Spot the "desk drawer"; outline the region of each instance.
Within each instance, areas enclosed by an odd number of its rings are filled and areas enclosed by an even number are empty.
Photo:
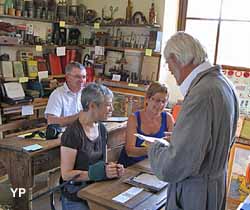
[[[60,166],[60,149],[59,147],[52,150],[50,150],[40,154],[39,156],[34,157],[32,163],[34,167],[34,174],[38,174],[40,173],[54,168]]]

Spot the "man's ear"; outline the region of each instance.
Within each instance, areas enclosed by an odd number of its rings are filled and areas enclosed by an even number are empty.
[[[89,104],[89,108],[93,109],[97,107],[97,106],[94,102],[90,102]]]
[[[69,73],[66,73],[65,76],[66,81],[69,77]]]
[[[169,56],[168,60],[170,60],[171,58],[172,62],[173,62],[177,64],[179,63],[179,62],[176,57],[172,52]]]

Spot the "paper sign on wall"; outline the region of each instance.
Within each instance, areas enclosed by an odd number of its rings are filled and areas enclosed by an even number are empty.
[[[38,72],[39,83],[42,79],[47,78],[48,78],[48,71],[42,71]]]
[[[95,46],[95,55],[104,55],[104,47],[100,46]]]
[[[121,75],[115,74],[112,75],[112,80],[115,81],[120,81],[121,77]]]
[[[58,47],[57,46],[56,51],[57,56],[65,56],[66,54],[66,47]]]
[[[31,115],[35,114],[34,113],[33,105],[24,105],[26,106],[22,106],[22,116]]]

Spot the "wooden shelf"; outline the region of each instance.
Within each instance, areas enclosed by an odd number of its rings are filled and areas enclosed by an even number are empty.
[[[9,77],[5,78],[1,76],[0,75],[0,80],[2,80],[6,82],[14,82],[19,81],[19,78],[15,77]],[[54,79],[59,78],[65,78],[65,75],[63,74],[59,75],[49,75],[49,77],[47,78],[51,79],[56,78]],[[39,78],[37,77],[28,77],[28,80],[36,80]]]
[[[4,46],[8,47],[23,48],[34,48],[38,45],[41,45],[43,48],[48,49],[53,49],[57,47],[66,47],[68,49],[75,49],[75,48],[79,49],[83,49],[85,47],[82,45],[66,45],[58,46],[60,45],[55,45],[49,44],[51,45],[44,44],[46,45],[42,44],[44,45],[39,44],[35,45],[29,45],[23,44],[25,45],[19,44],[15,45],[7,44],[0,44],[1,47],[5,47]]]
[[[144,28],[155,29],[159,29],[160,27],[160,25],[142,24],[121,24],[105,23],[100,23],[100,27],[129,27]],[[0,18],[6,18],[19,20],[32,21],[37,22],[54,23],[58,22],[60,21],[54,20],[50,20],[38,18],[32,18],[20,16],[2,15],[0,15]],[[66,25],[79,27],[80,26],[84,27],[85,26],[89,26],[93,27],[94,26],[93,22],[92,24],[82,23],[75,24],[65,21]]]
[[[36,18],[32,18],[20,16],[3,15],[0,15],[0,18],[6,18],[19,20],[32,21],[40,22],[53,23],[57,21],[42,19]]]
[[[64,46],[68,49],[75,49],[75,48],[79,49],[83,49],[87,47],[95,47],[95,45],[64,45],[60,46],[56,45],[42,45],[43,48],[48,49],[53,49],[57,47],[64,47]],[[123,51],[127,50],[131,50],[145,52],[145,49],[139,48],[120,47],[107,46],[102,46],[106,49],[111,50]],[[22,44],[14,45],[4,45],[0,44],[0,46],[12,47],[21,48],[34,48],[38,45],[20,45]],[[159,56],[162,55],[158,52],[153,52],[152,55],[155,56]]]
[[[56,78],[65,78],[65,74],[62,74],[58,75],[49,75],[49,79]]]
[[[131,50],[145,52],[145,51],[144,47],[143,49],[141,48],[137,48],[121,47],[105,46],[102,46],[106,49],[111,50],[123,51],[127,50]],[[153,51],[152,56],[161,56],[160,52],[154,52]],[[84,48],[89,47],[96,47],[93,45],[80,45]]]
[[[157,29],[161,28],[160,27],[160,25],[143,24],[111,24],[113,23],[103,24],[101,22],[100,27],[129,27],[142,28]],[[91,26],[93,26],[92,24]]]

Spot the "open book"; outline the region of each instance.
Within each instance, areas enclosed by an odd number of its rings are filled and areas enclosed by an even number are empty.
[[[165,146],[169,146],[170,145],[168,141],[162,138],[151,137],[142,135],[142,134],[135,133],[134,135],[140,139],[147,141],[152,143],[156,141],[161,143],[165,145]]]

